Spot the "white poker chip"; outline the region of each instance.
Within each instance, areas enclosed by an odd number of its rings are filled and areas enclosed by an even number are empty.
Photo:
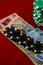
[[[41,53],[43,53],[43,50],[41,50]]]
[[[22,36],[24,34],[21,33],[20,35]]]
[[[43,42],[40,42],[40,44],[43,44]]]
[[[12,33],[12,31],[9,32]]]
[[[38,50],[34,50],[35,54],[37,51]]]
[[[17,28],[14,28],[15,31],[17,31]]]
[[[30,38],[27,38],[27,40],[30,40]]]
[[[17,39],[19,39],[18,35],[16,38]]]
[[[10,29],[11,27],[12,26],[7,27],[9,26],[6,27]]]
[[[19,41],[18,44],[21,44],[21,41]]]
[[[32,47],[33,47],[33,45],[29,46]]]
[[[24,33],[22,32],[24,31],[20,31],[20,34]]]
[[[5,33],[5,36],[7,36],[7,33]]]
[[[28,49],[28,46],[24,47],[27,49]]]
[[[13,39],[13,36],[11,36],[10,39]]]
[[[27,41],[23,41],[24,45],[26,42]]]
[[[34,38],[34,43],[36,43],[36,40]]]

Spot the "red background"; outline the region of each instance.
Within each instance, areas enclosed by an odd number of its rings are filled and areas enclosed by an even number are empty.
[[[23,18],[29,23],[33,26],[36,27],[37,27],[34,22],[32,17],[33,5],[33,0],[0,0],[0,19],[9,15],[15,12]],[[33,65],[33,64],[24,53],[21,52],[23,51],[21,51],[7,39],[0,33],[0,65]],[[41,29],[43,29],[42,27],[38,27]]]

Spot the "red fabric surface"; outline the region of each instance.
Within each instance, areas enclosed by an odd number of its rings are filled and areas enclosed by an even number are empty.
[[[0,33],[0,65],[33,65],[33,64],[27,56],[14,45],[8,40]],[[29,23],[35,27],[37,27],[34,22],[32,17],[33,5],[33,0],[0,0],[0,19],[9,15],[15,12],[23,18]],[[42,27],[38,27],[41,29],[43,29]]]
[[[8,39],[1,35],[1,32],[0,35],[0,65],[34,65],[30,59],[17,47],[11,43]]]

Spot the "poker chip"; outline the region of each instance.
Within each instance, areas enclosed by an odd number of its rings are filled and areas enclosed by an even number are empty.
[[[27,49],[28,49],[28,46],[24,47]]]
[[[21,41],[19,41],[18,44],[21,44]]]
[[[36,40],[34,38],[34,43],[36,43]]]
[[[7,36],[7,33],[5,33],[5,36]]]
[[[35,0],[33,3],[34,8],[32,9],[34,9],[33,12],[33,19],[34,19],[36,24],[39,26],[43,26],[43,0]]]
[[[29,50],[35,53],[43,53],[43,42],[42,41],[38,41],[32,38],[25,33],[24,32],[23,30],[20,30],[16,28],[11,26],[12,27],[5,27],[7,28],[3,31],[5,36],[6,36],[12,40],[12,41],[16,42],[20,45],[21,45],[26,49],[29,51]]]
[[[16,39],[19,39],[19,37],[16,37]]]
[[[43,49],[43,44],[37,43],[33,45],[35,46],[34,47],[33,52],[38,53],[42,53]]]
[[[11,36],[10,39],[13,39],[13,36]]]

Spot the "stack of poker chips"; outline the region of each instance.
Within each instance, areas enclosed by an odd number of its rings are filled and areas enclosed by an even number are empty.
[[[38,41],[32,38],[28,35],[22,30],[20,30],[12,26],[8,27],[6,27],[4,31],[3,31],[5,36],[6,36],[11,40],[14,42],[18,43],[18,45],[22,45],[23,47],[29,51],[29,50],[35,53],[43,53],[43,42]]]
[[[39,26],[43,26],[43,0],[34,0],[33,7],[34,5],[33,15],[33,19],[34,19],[36,24]]]

